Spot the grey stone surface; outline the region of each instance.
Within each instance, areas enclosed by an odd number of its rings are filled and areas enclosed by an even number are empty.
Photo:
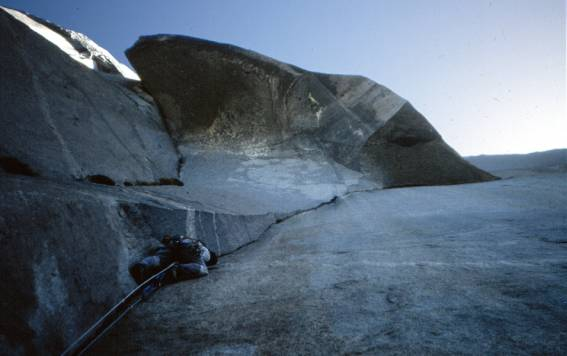
[[[190,200],[185,190],[176,184],[181,168],[178,152],[164,126],[152,98],[143,92],[138,82],[123,77],[113,62],[103,63],[109,57],[85,36],[5,8],[0,8],[0,141],[0,244],[3,248],[0,263],[4,276],[1,281],[0,312],[0,354],[58,354],[135,285],[128,274],[128,265],[147,253],[164,233],[190,233],[202,238],[219,254],[226,254],[259,238],[262,232],[277,220],[273,213],[244,214]],[[97,62],[93,69],[72,57],[74,49]],[[49,41],[51,28],[61,35],[71,49],[67,52],[64,44]]]
[[[274,215],[237,215],[193,208],[191,204],[185,204],[132,188],[112,187],[90,183],[58,182],[36,177],[0,176],[0,244],[3,249],[0,267],[4,275],[0,282],[0,312],[2,319],[0,326],[0,348],[11,354],[57,354],[73,341],[135,285],[128,273],[128,266],[159,245],[159,241],[165,233],[191,234],[204,240],[211,249],[220,254],[229,253],[259,238],[264,231],[276,221]]]
[[[140,75],[144,86],[157,101],[170,132],[180,147],[198,151],[219,150],[256,158],[270,158],[282,150],[292,152],[293,156],[301,160],[317,153],[320,163],[337,164],[370,177],[380,186],[391,187],[414,185],[451,184],[493,180],[493,176],[476,168],[464,160],[445,143],[429,122],[405,100],[388,89],[364,77],[335,75],[310,72],[235,46],[182,36],[157,35],[141,37],[126,54]],[[199,175],[199,170],[193,170],[187,180]],[[317,174],[312,177],[315,182],[321,180],[321,175]],[[292,174],[300,173],[285,167]],[[276,163],[272,169],[279,169]]]
[[[382,182],[384,187],[400,187],[407,186],[470,183],[481,181],[488,181],[495,178],[491,174],[478,169],[461,157],[441,139],[439,135],[427,121],[409,104],[405,104],[387,123],[384,127],[371,136],[361,151],[361,164],[365,169]]]
[[[127,292],[135,284],[128,277],[128,256],[127,243],[121,231],[116,208],[110,199],[75,192],[52,184],[38,183],[38,178],[14,178],[2,177],[0,181],[0,243],[3,251],[0,264],[2,272],[0,301],[2,320],[0,327],[2,349],[8,354],[54,354],[60,352],[84,330]]]
[[[181,148],[186,161],[180,177],[184,180],[188,199],[199,201],[220,210],[225,209],[234,213],[247,214],[262,214],[267,212],[284,215],[312,207],[353,190],[371,189],[381,187],[377,183],[367,179],[361,173],[349,169],[333,161],[316,149],[304,152],[297,148],[281,147],[265,150],[260,154],[235,153],[224,150],[206,149],[197,145],[188,145]]]
[[[246,245],[259,239],[262,235],[276,220],[273,214],[253,215],[237,215],[206,211],[193,211],[192,222],[193,228],[193,235],[205,242],[210,249],[220,255],[230,253]]]
[[[154,245],[166,234],[188,234],[203,241],[213,251],[219,255],[224,255],[232,252],[243,246],[255,241],[277,220],[275,215],[270,213],[257,215],[234,214],[196,208],[191,203],[174,203],[167,199],[159,199],[159,206],[154,199],[152,204],[148,204],[148,196],[141,196],[133,192],[128,196],[131,201],[121,201],[120,206],[122,216],[126,218],[131,228],[130,234],[137,236],[154,236]]]
[[[40,176],[58,178],[83,179],[89,176],[104,175],[120,185],[125,181],[155,181],[161,178],[176,178],[178,159],[173,143],[165,130],[157,109],[153,102],[144,99],[129,87],[137,84],[120,76],[105,74],[91,69],[70,58],[68,54],[4,10],[0,9],[0,134],[0,158],[15,159],[28,166]]]
[[[444,284],[428,289],[437,276],[450,282],[484,262],[481,253],[503,254],[502,273],[515,273],[506,267],[519,261],[520,247],[526,251],[541,245],[527,244],[504,228],[502,247],[517,244],[519,250],[488,249],[489,234],[524,214],[532,214],[525,224],[537,224],[545,247],[532,258],[541,268],[518,264],[527,273],[541,273],[546,298],[553,298],[561,269],[549,261],[563,256],[548,246],[562,246],[562,191],[556,178],[516,181],[508,191],[505,183],[375,192],[384,187],[475,182],[494,178],[464,161],[446,145],[426,119],[395,93],[365,78],[314,73],[236,47],[177,36],[145,37],[128,53],[144,78],[144,84],[123,77],[124,68],[86,36],[19,12],[0,8],[0,234],[2,279],[0,283],[0,354],[57,354],[135,285],[127,273],[128,265],[148,252],[164,233],[188,233],[204,240],[212,250],[226,256],[210,278],[166,289],[172,302],[149,304],[119,330],[142,330],[117,349],[123,335],[111,336],[101,350],[157,353],[188,352],[220,353],[351,352],[373,352],[375,334],[364,334],[365,330],[384,330],[383,336],[404,335],[390,342],[402,345],[402,350],[422,350],[420,342],[407,346],[417,332],[411,315],[418,315],[419,322],[431,322],[436,308],[403,314],[408,299],[431,296],[443,299],[455,292]],[[421,234],[434,242],[436,234],[449,238],[454,233],[478,243],[457,248],[449,243],[448,254],[429,254],[435,247],[419,247]],[[552,327],[557,308],[535,300],[529,292],[526,301],[551,312],[542,321],[542,328]],[[400,323],[394,331],[379,323],[379,311],[394,312]],[[538,201],[531,193],[535,181],[553,185]],[[454,264],[453,253],[474,252],[464,265]],[[176,329],[166,348],[156,331]],[[458,351],[449,334],[440,350]],[[448,330],[456,315],[449,313],[450,319],[433,319]],[[166,121],[162,122],[157,106],[144,89],[156,97]],[[477,235],[470,224],[489,222]],[[238,250],[263,236],[268,238],[255,246]],[[52,31],[62,38],[52,42],[44,31]],[[562,344],[552,342],[547,350],[556,351]],[[478,213],[489,206],[490,217]],[[545,273],[548,266],[560,272]],[[527,209],[536,202],[544,207]]]
[[[223,354],[250,355],[413,354],[565,354],[567,350],[567,209],[567,174],[561,173],[517,178],[479,184],[394,189],[351,194],[319,209],[300,214],[272,227],[264,239],[223,259],[222,264],[205,279],[169,286],[135,311],[95,349],[92,353],[199,355]]]

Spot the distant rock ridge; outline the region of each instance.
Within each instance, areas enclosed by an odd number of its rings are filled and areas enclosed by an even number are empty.
[[[372,177],[386,187],[420,185],[465,183],[492,180],[493,176],[469,164],[445,143],[430,123],[405,100],[388,89],[362,76],[334,75],[310,72],[235,46],[179,35],[142,36],[126,53],[142,79],[143,85],[156,100],[171,134],[179,145],[211,146],[244,153],[250,147],[260,148],[272,147],[301,138],[315,149],[320,149],[330,158],[344,166]]]
[[[536,152],[525,154],[511,154],[485,155],[466,157],[467,160],[476,166],[504,178],[523,175],[528,175],[546,173],[555,173],[567,171],[567,149],[555,149],[550,151]]]

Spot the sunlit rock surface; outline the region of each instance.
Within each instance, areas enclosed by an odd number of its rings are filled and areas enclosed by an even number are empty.
[[[91,69],[111,74],[116,74],[132,80],[139,80],[138,75],[127,66],[118,61],[107,51],[101,47],[85,35],[72,30],[63,28],[46,20],[10,8],[0,7],[6,13],[7,13],[50,42],[64,52],[71,58],[76,61]]]

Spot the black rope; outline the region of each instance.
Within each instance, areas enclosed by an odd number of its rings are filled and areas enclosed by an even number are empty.
[[[175,267],[177,263],[173,263],[146,280],[134,289],[114,306],[104,315],[100,318],[86,331],[61,354],[61,356],[70,356],[81,355],[91,347],[103,336],[110,330],[134,307],[139,303],[147,298],[163,285],[163,280],[167,272]]]

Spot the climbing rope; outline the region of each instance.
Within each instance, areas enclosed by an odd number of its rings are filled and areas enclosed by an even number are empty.
[[[60,356],[69,356],[82,355],[90,348],[114,326],[133,308],[138,304],[145,300],[162,286],[165,277],[168,271],[172,270],[176,266],[176,262],[170,265],[146,280],[134,289],[114,306],[104,315],[99,319],[84,333],[63,352]]]

